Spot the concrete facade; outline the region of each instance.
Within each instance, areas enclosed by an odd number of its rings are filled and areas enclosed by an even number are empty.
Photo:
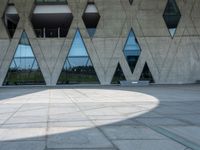
[[[79,28],[89,54],[94,66],[100,82],[103,85],[110,84],[118,63],[120,64],[127,80],[138,80],[141,74],[146,61],[156,83],[161,84],[173,84],[194,83],[200,79],[200,13],[200,0],[191,0],[187,1],[181,0],[176,0],[181,13],[181,18],[174,38],[172,40],[163,18],[163,13],[166,6],[167,0],[134,0],[132,5],[130,5],[129,0],[96,0],[94,1],[101,17],[97,27],[96,32],[92,40],[89,36],[86,28],[82,19],[82,15],[87,5],[87,0],[68,0],[68,4],[74,17],[66,38],[36,38],[32,25],[30,21],[30,16],[33,11],[34,5],[34,0],[10,0],[9,3],[14,3],[20,18],[14,37],[10,39],[7,33],[2,18],[0,21],[0,85],[2,85],[23,30],[27,33],[32,47],[44,77],[47,85],[56,85],[58,79],[76,31]],[[133,29],[142,50],[142,51],[135,69],[133,73],[131,71],[123,53],[123,49],[131,27]],[[0,16],[2,17],[7,6],[8,0],[0,0]]]

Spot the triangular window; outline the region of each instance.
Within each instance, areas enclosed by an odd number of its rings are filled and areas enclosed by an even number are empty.
[[[98,84],[99,82],[99,81],[92,63],[87,51],[84,43],[79,30],[77,30],[71,47],[68,55],[65,62],[60,76],[58,82],[58,84]]]
[[[146,62],[144,66],[144,67],[139,80],[149,81],[150,83],[154,83],[154,80],[152,75]]]
[[[6,77],[4,83],[4,85],[36,85],[45,84],[45,82],[41,71],[35,56],[32,49],[31,45],[25,32],[23,32],[20,40],[10,66]]]
[[[111,83],[114,84],[120,84],[120,81],[126,80],[126,79],[119,63],[118,65],[115,72]]]

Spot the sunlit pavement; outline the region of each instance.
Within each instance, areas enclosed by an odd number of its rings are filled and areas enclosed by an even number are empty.
[[[119,87],[115,86],[99,87],[79,87],[51,88],[37,87],[15,88],[0,88],[0,150],[193,150],[200,150],[200,85],[188,85],[172,86],[166,86],[130,87]]]

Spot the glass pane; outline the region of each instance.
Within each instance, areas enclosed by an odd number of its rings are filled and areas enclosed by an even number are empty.
[[[88,55],[87,51],[80,33],[78,29],[77,31],[70,50],[66,60],[62,71],[58,81],[58,84],[95,84],[99,83],[98,78],[96,74],[95,70]]]
[[[72,45],[68,56],[70,57],[71,56],[88,56],[84,43],[79,31],[77,31],[75,37],[73,41],[73,44]]]
[[[118,65],[115,72],[111,83],[114,84],[120,84],[120,81],[126,80],[123,72],[119,64]]]
[[[14,56],[7,74],[6,78],[4,82],[4,85],[26,85],[45,84],[45,82],[33,52],[27,36],[25,32],[23,32],[17,48]]]
[[[87,66],[87,63],[89,58],[87,57],[68,57],[68,61],[69,61],[71,67],[78,67],[83,66]]]
[[[139,57],[141,52],[141,50],[138,42],[133,31],[134,30],[131,30],[127,39],[124,49],[124,54],[131,70],[133,72],[137,63]]]
[[[175,1],[176,0],[168,0],[168,1],[165,11],[165,15],[174,15],[177,16],[175,15],[180,15],[180,12],[178,7]]]
[[[32,48],[30,46],[26,45],[19,44],[17,48],[15,56],[14,55],[15,58],[20,57],[34,57],[34,55],[32,51]]]
[[[176,34],[175,33],[176,30],[181,17],[181,14],[179,9],[177,5],[175,0],[168,0],[163,16],[163,17],[168,29],[169,29],[170,34],[172,37]]]
[[[88,33],[91,38],[93,37],[96,31],[96,29],[100,19],[100,15],[97,8],[93,2],[89,2],[87,5],[87,6],[83,14],[82,18],[85,25],[87,29]]]
[[[169,28],[169,31],[172,37],[175,35],[176,29],[177,28]]]
[[[145,80],[143,81],[147,80],[145,81],[150,81],[150,83],[154,83],[154,80],[152,75],[146,62],[143,69],[143,70],[140,77],[140,80]]]
[[[90,37],[94,37],[95,31],[96,33],[96,28],[87,28],[88,33]]]

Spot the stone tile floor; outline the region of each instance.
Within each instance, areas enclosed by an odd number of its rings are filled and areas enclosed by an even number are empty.
[[[176,85],[161,86],[157,85],[146,87],[124,87],[112,86],[80,87],[61,87],[57,88],[49,87],[0,88],[0,150],[200,150],[200,85]]]

